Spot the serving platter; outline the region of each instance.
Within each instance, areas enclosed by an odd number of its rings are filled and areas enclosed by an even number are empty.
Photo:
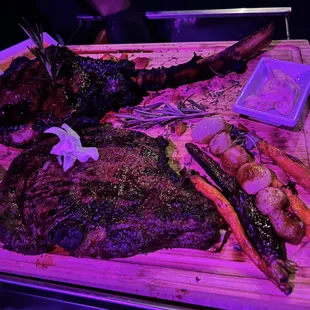
[[[0,73],[1,75],[4,70],[6,70],[12,61],[14,59],[19,56],[25,56],[29,58],[32,58],[33,56],[30,51],[28,47],[32,47],[34,45],[32,41],[28,39],[17,44],[4,50],[0,51]],[[53,44],[57,44],[57,40],[56,42],[48,33],[44,32],[42,33],[44,46],[48,46]]]
[[[276,288],[240,251],[232,235],[220,253],[180,249],[164,250],[145,255],[139,255],[125,259],[116,259],[108,261],[86,258],[80,259],[68,256],[61,248],[52,253],[38,256],[26,256],[0,249],[0,272],[8,273],[92,287],[204,306],[208,306],[226,309],[297,309],[309,309],[310,297],[308,293],[310,286],[310,246],[306,239],[298,246],[287,246],[288,257],[300,266],[294,281],[296,287],[293,293],[287,297]],[[310,47],[308,41],[274,41],[263,54],[250,62],[247,72],[243,75],[231,74],[223,78],[217,77],[209,81],[198,82],[191,85],[186,85],[174,90],[170,89],[150,94],[141,105],[162,102],[176,103],[189,97],[199,103],[209,107],[208,111],[222,114],[228,122],[235,124],[239,122],[254,130],[272,144],[303,161],[308,166],[310,161],[309,148],[310,118],[307,118],[307,106],[295,130],[288,130],[240,118],[231,108],[255,68],[261,57],[268,57],[310,65]],[[115,45],[69,46],[73,51],[82,55],[99,58],[107,54],[117,56],[127,52],[129,59],[144,57],[149,59],[148,67],[165,65],[169,66],[187,61],[193,56],[193,52],[205,56],[221,50],[233,43],[231,42],[206,42],[201,43],[178,43],[135,45]],[[168,128],[155,128],[146,132],[152,136],[163,135],[171,141],[169,152],[173,168],[180,168],[185,165],[202,172],[185,150],[184,144],[190,141],[191,122],[186,132],[180,137]],[[7,168],[12,160],[21,150],[0,146],[0,164]],[[310,205],[310,195],[298,187],[302,199]],[[116,126],[120,125],[113,116],[104,120],[113,122]],[[288,177],[276,169],[283,181]],[[21,55],[17,54],[10,59]]]

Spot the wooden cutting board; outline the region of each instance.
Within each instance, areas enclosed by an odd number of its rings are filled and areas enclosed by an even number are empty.
[[[228,309],[310,309],[310,245],[306,239],[298,246],[287,246],[288,257],[300,266],[294,281],[296,287],[293,293],[287,297],[276,288],[239,250],[232,235],[220,254],[195,250],[181,249],[164,250],[145,255],[139,255],[125,259],[116,259],[108,261],[87,258],[79,259],[70,257],[60,249],[50,254],[35,256],[26,256],[0,249],[0,272],[15,274],[86,286],[193,304]],[[228,122],[235,123],[240,122],[251,128],[274,145],[301,159],[305,164],[309,165],[310,120],[305,109],[301,124],[293,132],[241,118],[231,111],[231,107],[259,60],[257,58],[250,62],[247,72],[243,75],[231,74],[224,78],[215,78],[211,80],[183,86],[175,90],[166,90],[151,94],[141,105],[159,102],[175,103],[188,97],[201,104],[208,105],[210,112],[217,112],[223,114]],[[82,55],[100,58],[107,53],[118,56],[124,52],[128,53],[130,60],[140,56],[150,58],[149,67],[162,65],[169,66],[188,61],[194,53],[206,56],[232,44],[232,42],[209,42],[207,43],[171,43],[165,44],[93,46],[70,46],[72,50]],[[264,56],[300,63],[310,64],[310,47],[307,41],[276,41],[265,51]],[[172,166],[176,168],[187,165],[202,172],[185,151],[184,144],[190,140],[191,125],[190,123],[186,133],[179,137],[167,128],[156,128],[146,132],[154,137],[161,133],[171,141],[169,152]],[[12,160],[21,150],[0,146],[0,163],[7,168]],[[310,195],[298,187],[302,199],[310,204]],[[276,170],[282,179],[287,178],[281,171]]]

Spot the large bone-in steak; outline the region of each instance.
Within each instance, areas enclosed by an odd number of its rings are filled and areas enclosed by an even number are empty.
[[[0,78],[0,143],[18,147],[24,147],[31,144],[41,132],[52,126],[59,126],[64,122],[73,127],[88,127],[99,124],[100,118],[110,111],[117,111],[120,107],[133,106],[139,104],[146,92],[133,81],[132,77],[137,75],[134,68],[134,63],[127,60],[122,60],[118,62],[97,60],[87,57],[80,57],[64,47],[57,49],[51,45],[46,51],[51,54],[56,53],[56,62],[60,68],[57,78],[57,83],[51,84],[44,67],[38,59],[29,60],[25,57],[20,57],[14,60],[10,66]]]
[[[112,61],[78,56],[66,47],[49,46],[44,53],[50,59],[54,60],[50,66],[43,65],[39,59],[32,60],[22,57],[15,59],[0,78],[0,143],[10,146],[21,147],[26,147],[35,141],[38,136],[48,128],[66,123],[74,129],[98,125],[100,120],[107,112],[116,111],[123,107],[135,106],[141,103],[144,97],[151,91],[174,87],[212,78],[216,75],[223,76],[233,71],[239,73],[244,72],[248,60],[255,56],[266,46],[270,44],[274,26],[270,24],[259,31],[218,53],[204,58],[196,55],[188,62],[174,66],[145,69],[136,69],[134,62],[127,60]]]
[[[184,248],[207,249],[219,240],[219,231],[222,221],[212,202],[196,191],[188,179],[180,176],[170,167],[165,153],[168,143],[164,138],[152,138],[143,133],[118,129],[105,125],[79,131],[83,147],[96,146],[100,156],[98,161],[90,160],[85,163],[76,161],[73,167],[64,172],[55,155],[50,155],[50,150],[58,141],[57,137],[46,135],[18,156],[13,162],[0,186],[0,239],[6,249],[27,254],[37,254],[53,250],[57,246],[63,247],[73,255],[80,256],[99,256],[103,258],[126,257],[140,253],[153,251],[164,248],[182,247]]]

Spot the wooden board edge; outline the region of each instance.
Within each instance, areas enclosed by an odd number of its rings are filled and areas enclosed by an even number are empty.
[[[125,293],[180,302],[202,306],[215,307],[226,309],[268,309],[274,309],[272,305],[277,304],[277,309],[305,309],[303,305],[308,302],[306,293],[309,287],[302,289],[296,296],[292,295],[288,297],[279,292],[268,279],[256,281],[257,279],[234,277],[226,277],[227,288],[222,287],[223,282],[222,275],[197,273],[195,278],[191,271],[175,270],[171,268],[167,268],[129,264],[110,261],[105,261],[95,265],[92,259],[79,259],[67,257],[65,262],[63,258],[47,254],[41,255],[38,262],[38,257],[28,257],[24,262],[15,260],[17,254],[11,254],[11,263],[7,263],[14,270],[14,274],[76,285]],[[0,258],[0,272],[9,273],[9,268]],[[271,294],[262,294],[267,288]],[[76,270],[71,271],[69,267],[75,266]],[[85,262],[86,270],[82,269]]]

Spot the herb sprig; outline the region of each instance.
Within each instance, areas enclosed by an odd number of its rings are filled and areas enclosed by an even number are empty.
[[[133,108],[130,114],[116,114],[117,117],[123,120],[123,124],[125,128],[142,129],[148,129],[152,127],[157,125],[164,126],[174,121],[194,119],[195,118],[207,117],[217,114],[207,112],[205,108],[194,101],[188,98],[184,101],[178,103],[176,107],[168,103],[158,103],[142,107]],[[190,104],[186,104],[187,101]]]
[[[257,153],[259,164],[263,164],[262,155],[257,146],[259,139],[256,137],[254,132],[248,132],[240,130],[237,127],[233,126],[231,128],[231,135],[234,141],[233,142],[231,146],[238,145],[242,146],[243,147],[248,151],[253,154],[253,149],[255,149]]]
[[[34,47],[27,47],[30,51],[42,64],[45,68],[47,75],[48,79],[50,79],[52,84],[56,83],[57,77],[61,66],[57,64],[56,60],[58,49],[60,44],[58,43],[56,47],[51,54],[47,51],[44,45],[44,42],[42,26],[38,24],[33,28],[28,21],[24,19],[25,26],[18,24],[29,38],[30,38],[34,45]]]

